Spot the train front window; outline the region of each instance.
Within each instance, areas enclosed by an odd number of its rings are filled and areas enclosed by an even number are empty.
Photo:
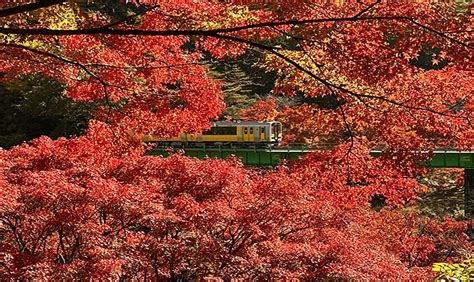
[[[236,135],[237,133],[237,127],[212,127],[212,128],[202,133],[202,135]]]
[[[279,123],[274,123],[272,126],[272,138],[279,139],[277,138],[281,138],[282,134],[282,128],[280,123],[278,122]]]
[[[277,135],[275,135],[279,138],[283,137],[282,136],[282,127],[281,123],[277,122],[279,123],[276,123],[277,131]]]

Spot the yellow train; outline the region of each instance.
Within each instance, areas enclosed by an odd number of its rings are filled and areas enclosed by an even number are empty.
[[[169,145],[196,144],[225,145],[237,143],[241,145],[263,145],[278,144],[282,139],[282,126],[280,122],[274,121],[263,122],[249,121],[238,121],[234,122],[226,121],[218,121],[213,123],[210,129],[199,134],[194,134],[182,133],[178,136],[173,138],[159,138],[148,136],[143,137],[145,142],[155,142]]]

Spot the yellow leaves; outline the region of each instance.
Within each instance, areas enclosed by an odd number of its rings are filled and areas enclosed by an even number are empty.
[[[222,24],[218,22],[212,22],[208,21],[206,22],[202,22],[201,25],[204,29],[209,30],[220,28],[222,27]]]
[[[77,15],[72,4],[68,3],[69,4],[55,5],[50,7],[37,10],[38,11],[23,13],[9,17],[10,21],[8,22],[14,24],[14,26],[20,26],[24,25],[29,26],[40,26],[52,29],[76,29],[77,25],[76,21]],[[33,39],[29,36],[9,34],[2,34],[0,37],[0,42],[8,44],[15,44],[24,46],[29,48],[36,49],[40,47],[46,47],[45,43],[37,38]],[[10,27],[9,25],[3,24],[4,27]]]
[[[418,53],[414,50],[410,48],[406,51],[402,53],[403,58],[407,60],[407,61],[411,61],[409,60],[416,58],[418,55]]]
[[[325,51],[318,48],[311,49],[309,48],[304,51],[300,50],[294,50],[282,49],[277,51],[290,60],[295,62],[307,71],[321,79],[326,81],[333,85],[344,85],[345,88],[352,91],[364,93],[377,93],[379,90],[374,87],[368,87],[356,80],[350,79],[340,71],[336,63],[327,60]],[[258,66],[269,72],[276,71],[277,77],[274,90],[279,89],[274,93],[289,94],[295,90],[301,91],[310,96],[327,94],[327,86],[312,77],[309,73],[301,71],[288,62],[273,54],[267,54]]]
[[[11,43],[15,43],[15,41],[16,41],[18,37],[17,35],[9,34],[1,34],[0,37],[0,42],[9,44]]]
[[[42,41],[34,39],[35,40],[29,40],[22,43],[19,44],[33,49],[44,46],[44,43]]]
[[[474,257],[465,260],[460,263],[455,263],[451,264],[447,263],[435,263],[432,267],[432,271],[439,272],[439,274],[434,281],[441,281],[445,279],[456,279],[456,281],[471,281],[474,277]]]
[[[36,48],[45,46],[43,42],[37,39],[31,39],[16,35],[8,34],[3,34],[1,35],[0,36],[0,41],[1,43],[10,44],[22,45],[23,46],[36,49]]]
[[[240,7],[234,7],[228,12],[227,17],[228,17],[233,20],[238,21],[248,20],[249,10],[248,6],[244,6]],[[256,17],[253,18],[256,19]]]
[[[199,23],[200,26],[208,30],[212,29],[223,28],[227,28],[238,25],[244,25],[254,23],[260,18],[250,12],[248,6],[231,6],[221,13],[222,17],[217,18],[203,21]]]
[[[57,5],[50,8],[39,15],[40,23],[45,25],[51,29],[76,29],[77,27],[76,19],[77,15],[71,6],[67,5]]]
[[[32,26],[54,29],[76,29],[77,27],[76,19],[78,16],[78,5],[72,1],[67,1],[69,2],[59,5],[54,5],[49,7],[27,12],[15,14],[5,18],[0,19],[0,25],[3,23],[7,23],[13,26],[19,27]]]

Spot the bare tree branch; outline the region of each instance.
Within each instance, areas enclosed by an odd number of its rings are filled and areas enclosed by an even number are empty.
[[[311,23],[339,22],[350,21],[367,21],[390,20],[407,20],[411,18],[400,16],[382,16],[378,17],[355,18],[353,17],[329,18],[318,19],[298,20],[292,20],[276,22],[266,22],[229,28],[222,28],[206,30],[154,30],[132,29],[111,29],[109,26],[110,24],[98,27],[72,30],[68,30],[40,28],[27,29],[23,28],[0,28],[0,33],[7,34],[40,35],[52,35],[61,36],[74,35],[97,34],[124,35],[158,36],[183,35],[211,35],[217,33],[230,33],[245,30],[267,27],[273,27],[293,25],[299,25]]]
[[[111,29],[110,26],[115,24],[110,24],[103,26],[83,29],[69,30],[38,28],[29,29],[23,28],[8,28],[0,27],[0,34],[36,35],[62,36],[94,34],[115,35],[155,36],[214,36],[221,33],[230,33],[243,30],[266,27],[274,27],[288,25],[298,25],[310,23],[336,22],[355,21],[365,21],[394,20],[407,21],[421,28],[436,34],[444,38],[470,49],[474,49],[471,44],[460,41],[430,27],[420,23],[410,17],[400,16],[380,16],[378,17],[364,17],[366,18],[356,17],[328,18],[320,19],[298,20],[293,20],[277,22],[267,22],[242,26],[231,28],[223,28],[207,30],[155,30],[131,29]]]
[[[436,30],[426,25],[420,23],[414,20],[415,19],[408,18],[407,20],[415,25],[431,32],[439,36],[444,38],[461,45],[474,50],[474,47],[471,45],[473,44],[466,43],[451,37],[442,32]]]

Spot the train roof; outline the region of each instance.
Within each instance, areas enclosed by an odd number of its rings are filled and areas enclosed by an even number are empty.
[[[217,122],[213,122],[213,126],[226,126],[245,125],[249,126],[252,125],[256,126],[269,125],[277,123],[281,123],[277,121],[234,121],[215,121]]]

